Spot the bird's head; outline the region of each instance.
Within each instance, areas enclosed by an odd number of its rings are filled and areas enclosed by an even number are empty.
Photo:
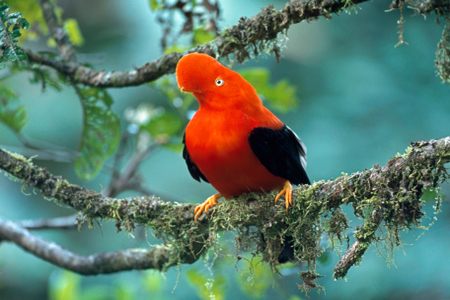
[[[248,99],[255,97],[260,101],[253,87],[239,74],[222,65],[215,59],[209,55],[198,53],[192,53],[182,57],[179,61],[176,70],[176,75],[178,84],[181,91],[193,93],[195,97],[199,100],[200,104],[211,105],[217,106],[226,104],[230,106],[233,99],[241,99],[244,97]],[[227,99],[227,101],[222,100]]]

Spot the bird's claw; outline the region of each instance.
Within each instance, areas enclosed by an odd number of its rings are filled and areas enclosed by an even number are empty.
[[[196,207],[194,212],[195,216],[195,218],[194,220],[196,224],[198,218],[202,213],[204,210],[206,214],[207,213],[209,209],[216,205],[218,203],[218,199],[221,198],[221,194],[219,193],[216,194],[208,198],[207,199],[204,203],[201,204]]]
[[[279,198],[283,195],[285,195],[285,200],[286,212],[288,215],[288,208],[293,205],[292,194],[293,188],[289,181],[286,181],[284,185],[282,190],[278,193],[275,199],[275,204],[276,204]]]

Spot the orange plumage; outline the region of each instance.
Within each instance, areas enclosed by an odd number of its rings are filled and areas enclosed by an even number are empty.
[[[176,73],[178,84],[182,91],[191,92],[199,102],[199,109],[187,126],[184,141],[185,145],[184,156],[192,176],[198,180],[202,179],[208,181],[220,193],[211,197],[201,206],[197,207],[195,221],[202,212],[215,205],[220,197],[229,198],[247,192],[258,192],[274,190],[283,190],[276,198],[286,193],[286,209],[292,202],[291,198],[292,186],[289,190],[289,180],[298,183],[310,183],[304,171],[305,150],[303,145],[293,132],[265,107],[252,85],[235,72],[223,66],[213,58],[204,54],[192,53],[181,58],[177,66]],[[285,154],[281,150],[293,155],[292,163],[280,156]],[[294,177],[282,169],[300,169]],[[280,149],[278,143],[285,143]]]

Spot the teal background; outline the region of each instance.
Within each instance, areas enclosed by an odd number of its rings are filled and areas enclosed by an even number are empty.
[[[377,163],[384,165],[389,158],[403,152],[411,141],[426,140],[450,135],[450,87],[440,82],[434,67],[435,52],[442,30],[433,17],[412,16],[414,11],[405,9],[404,39],[410,44],[397,46],[399,11],[386,12],[389,2],[368,2],[360,5],[358,12],[342,13],[329,21],[322,19],[316,22],[298,24],[291,27],[281,63],[276,63],[272,56],[259,57],[242,65],[233,65],[234,70],[252,66],[263,66],[270,69],[273,83],[285,77],[298,88],[300,107],[287,114],[276,114],[300,136],[308,148],[308,174],[313,181],[326,180],[371,167]],[[448,208],[450,186],[446,183],[442,189],[444,204],[435,224],[423,236],[420,229],[401,234],[406,246],[395,253],[394,264],[389,265],[372,245],[360,266],[350,270],[346,280],[332,281],[332,268],[339,259],[334,252],[319,268],[318,273],[327,276],[318,280],[326,289],[326,294],[313,291],[308,294],[313,299],[450,299],[450,273],[449,246],[450,214]],[[64,16],[77,18],[87,43],[77,51],[98,69],[127,70],[162,56],[159,44],[161,32],[147,1],[89,0],[59,1],[65,12]],[[76,150],[81,132],[82,114],[80,103],[71,89],[55,92],[51,90],[41,93],[41,86],[28,84],[28,75],[15,75],[7,84],[19,94],[22,103],[26,104],[30,120],[23,130],[25,134],[35,140]],[[48,297],[48,283],[62,275],[59,269],[23,251],[13,244],[1,243],[0,248],[0,299],[44,299]],[[149,188],[163,199],[197,203],[214,193],[214,189],[205,183],[199,184],[190,177],[180,153],[166,149],[160,149],[150,156],[140,168]],[[138,230],[134,238],[124,233],[115,234],[114,222],[102,222],[102,228],[59,231],[42,231],[37,234],[81,255],[139,247],[159,243],[149,236],[147,241],[143,230]],[[31,196],[21,194],[21,185],[0,176],[0,217],[12,220],[53,217],[72,214],[73,210],[57,206],[26,189]],[[142,272],[133,271],[119,274],[84,277],[80,280],[83,291],[95,290],[91,299],[128,299],[120,293],[136,299],[150,295],[142,285]],[[185,273],[194,267],[208,278],[213,278],[206,264],[200,261],[191,266],[182,266],[178,284],[176,267],[166,273],[153,297],[163,299],[198,299],[197,288],[188,281]],[[122,118],[125,109],[142,103],[165,104],[165,99],[153,87],[145,86],[109,90],[114,100],[113,110]],[[222,28],[235,24],[241,16],[253,16],[265,5],[274,4],[278,9],[284,6],[284,1],[229,1],[221,1]],[[297,288],[299,266],[283,270],[284,277],[273,275],[264,294],[264,299],[288,299],[293,296],[305,297]],[[72,165],[37,160],[36,163],[74,183],[99,191],[109,183],[109,174],[106,169],[92,182],[83,182],[76,178]],[[243,274],[237,272],[232,259],[212,268],[214,274],[224,274],[227,280],[225,298],[250,298],[239,288],[238,281],[245,281],[248,275],[244,267],[240,268]],[[21,147],[21,142],[4,126],[0,124],[0,144],[1,148]],[[45,43],[31,42],[26,47],[43,50],[47,49]],[[224,252],[233,254],[232,235]],[[427,216],[433,216],[430,202]]]

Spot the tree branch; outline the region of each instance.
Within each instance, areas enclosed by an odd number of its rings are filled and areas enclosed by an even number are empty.
[[[356,240],[335,266],[334,271],[333,278],[343,278],[351,267],[359,262],[364,254],[371,244],[377,229],[380,225],[383,220],[383,213],[379,210],[374,210],[371,217],[362,227],[358,229],[355,235]]]
[[[81,256],[73,253],[54,243],[33,235],[27,230],[10,221],[6,221],[0,218],[0,240],[10,241],[27,251],[38,257],[55,265],[83,275],[91,275],[106,274],[130,270],[156,269],[161,271],[179,263],[183,263],[187,264],[195,262],[198,258],[192,255],[178,257],[170,247],[160,246],[150,249],[131,249],[115,252],[105,252],[87,256]]]
[[[119,171],[119,158],[123,153],[123,148],[128,138],[128,134],[126,131],[122,137],[121,143],[115,157],[114,168],[111,180],[108,186],[102,194],[109,197],[114,197],[126,190],[142,190],[142,181],[136,173],[141,162],[152,152],[168,142],[167,140],[155,140],[154,142],[143,149],[136,149],[136,151],[129,160],[127,164],[122,171]]]
[[[305,21],[310,22],[322,17],[331,18],[333,13],[338,13],[345,9],[350,9],[350,5],[355,5],[368,1],[364,0],[345,1],[337,0],[309,1],[289,1],[282,10],[276,10],[271,6],[264,7],[261,12],[250,18],[241,18],[237,24],[223,30],[217,38],[208,44],[199,46],[183,53],[173,53],[167,54],[154,61],[128,71],[102,71],[92,69],[74,61],[70,44],[65,37],[59,39],[61,46],[67,46],[67,50],[59,48],[66,61],[61,61],[27,50],[26,52],[30,61],[51,67],[68,76],[76,83],[81,83],[86,85],[104,88],[134,86],[153,81],[169,73],[174,73],[178,60],[185,54],[195,52],[205,53],[217,57],[224,57],[234,53],[234,59],[240,62],[264,52],[274,52],[278,60],[280,50],[277,44],[277,37],[279,33],[286,32],[291,25]],[[410,7],[419,11],[425,15],[431,13],[441,7],[428,5],[427,9],[419,10],[420,2],[416,3],[409,3]],[[44,14],[48,24],[54,24],[49,17]],[[54,37],[58,37],[61,31],[55,30]],[[391,8],[398,8],[400,4],[398,3]],[[50,1],[41,0],[42,4]],[[53,29],[56,26],[50,25]]]
[[[210,232],[233,230],[247,226],[257,226],[264,234],[268,245],[275,241],[280,244],[279,233],[288,234],[293,237],[297,258],[314,265],[315,257],[320,253],[319,242],[325,232],[330,238],[344,236],[347,219],[337,212],[342,204],[352,204],[356,216],[365,220],[365,225],[356,230],[355,243],[335,268],[335,278],[343,277],[352,265],[360,261],[361,257],[376,237],[375,232],[382,221],[386,223],[387,230],[392,230],[390,235],[397,238],[400,231],[418,225],[423,215],[421,197],[424,189],[432,190],[439,188],[439,183],[448,179],[449,175],[443,165],[450,161],[450,136],[442,139],[413,143],[405,155],[394,157],[383,167],[376,166],[372,169],[337,178],[332,181],[315,183],[311,186],[300,186],[294,190],[294,204],[287,216],[282,205],[273,205],[274,193],[256,194],[246,194],[234,199],[222,202],[209,211],[209,215],[200,217],[196,225],[193,221],[193,204],[174,204],[163,201],[153,196],[138,198],[114,199],[72,184],[31,163],[22,157],[0,150],[0,168],[28,185],[41,190],[43,196],[52,198],[55,202],[64,203],[83,213],[89,221],[95,218],[106,218],[116,220],[118,229],[132,230],[135,223],[146,224],[154,229],[154,234],[165,239],[173,252],[168,257],[166,252],[158,258],[168,265],[175,265],[172,259],[193,262],[212,244],[215,235]],[[323,219],[331,219],[326,227]]]
[[[159,218],[158,215],[169,208],[177,213],[186,211],[195,206],[191,204],[175,205],[163,201],[155,197],[117,199],[106,197],[98,193],[70,183],[59,176],[52,175],[44,168],[36,166],[21,156],[0,149],[0,168],[15,177],[22,180],[26,184],[40,190],[43,196],[52,198],[55,202],[64,204],[84,213],[88,216],[94,218],[102,218],[121,219],[144,224],[148,222]],[[340,177],[335,180],[324,183],[316,183],[314,191],[323,198],[332,200],[333,205],[328,208],[340,206],[343,198],[351,197],[347,202],[354,201],[355,196],[350,194],[344,188],[344,182],[349,185],[356,184],[362,181],[376,188],[380,184],[381,174],[385,176],[394,177],[394,175],[388,175],[389,171],[410,171],[410,164],[423,165],[423,172],[430,171],[425,168],[428,164],[433,163],[429,168],[435,169],[442,166],[450,160],[450,137],[418,143],[414,143],[413,147],[405,157],[397,157],[390,160],[387,165],[381,168],[376,168],[359,173],[355,173],[347,177]],[[434,187],[436,183],[431,181],[431,174],[416,174],[426,182],[425,188]],[[364,191],[363,195],[358,198],[371,198],[372,191]],[[308,189],[300,187],[295,190],[299,195],[308,191]],[[193,211],[191,216],[185,215],[179,222],[184,222],[193,216]],[[251,218],[243,225],[251,225],[255,223],[255,219]],[[146,215],[136,214],[134,210],[147,211]],[[267,193],[264,198],[271,199],[271,193]],[[277,209],[277,213],[283,210],[281,206]],[[405,180],[408,178],[395,178],[399,180]],[[207,222],[202,216],[199,220]]]
[[[305,21],[309,22],[316,20],[320,17],[331,18],[333,13],[337,14],[355,5],[368,1],[364,0],[343,1],[339,0],[307,1],[289,1],[282,10],[276,10],[271,6],[264,7],[261,12],[250,18],[241,18],[237,24],[223,30],[220,35],[210,43],[196,47],[183,53],[173,53],[167,54],[154,61],[128,71],[100,71],[82,65],[74,60],[72,48],[66,37],[62,37],[59,30],[54,30],[54,37],[58,38],[61,52],[66,62],[57,60],[26,50],[27,55],[30,61],[51,67],[68,76],[76,83],[80,83],[91,86],[107,88],[116,87],[136,86],[153,81],[167,74],[174,73],[178,60],[184,55],[194,52],[204,53],[218,57],[225,57],[233,53],[235,61],[242,62],[254,55],[258,55],[263,52],[268,51],[274,52],[278,61],[280,50],[277,45],[277,37],[279,33],[286,32],[291,25]],[[428,1],[424,2],[408,2],[408,7],[424,15],[436,12],[439,16],[443,10],[448,10],[448,4],[444,1]],[[396,1],[391,4],[390,9],[397,9],[403,5],[404,1]],[[54,24],[49,17],[46,17],[47,23]],[[39,0],[43,2],[50,2],[47,0]]]
[[[55,13],[55,5],[49,0],[39,0],[41,7],[44,19],[49,29],[51,35],[55,41],[62,56],[65,61],[70,62],[76,62],[77,58],[69,38],[68,34],[67,34]]]
[[[53,218],[45,219],[23,220],[15,222],[16,225],[25,229],[33,230],[56,229],[68,229],[76,227],[77,219],[78,214],[69,215],[69,216]]]

